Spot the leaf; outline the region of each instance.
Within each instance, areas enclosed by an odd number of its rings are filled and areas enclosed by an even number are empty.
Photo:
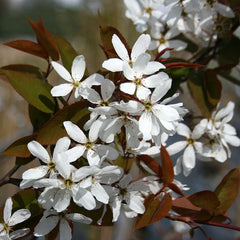
[[[195,206],[208,209],[215,209],[219,206],[220,202],[219,202],[218,198],[214,192],[205,190],[207,191],[203,191],[195,193],[187,197],[187,199],[191,201]]]
[[[22,166],[27,164],[35,159],[35,157],[30,157],[24,158],[16,157],[15,164],[17,166]]]
[[[190,92],[194,100],[201,112],[204,118],[210,118],[212,113],[215,109],[215,106],[210,103],[207,98],[206,91],[204,87],[204,76],[203,72],[198,72],[198,74],[191,74],[188,79],[187,81]]]
[[[234,84],[238,85],[239,87],[240,85],[240,80],[232,76],[225,72],[221,71],[222,72],[218,72],[219,74],[220,75],[226,79],[227,80]]]
[[[221,83],[218,79],[215,71],[210,69],[209,69],[205,71],[204,85],[204,89],[206,90],[207,99],[210,104],[215,108],[220,100],[221,96],[222,87]]]
[[[135,157],[126,157],[121,155],[120,154],[116,160],[113,160],[114,165],[116,165],[124,169],[125,173],[128,173],[130,171],[135,160]]]
[[[160,156],[161,154],[162,171],[163,177],[162,176],[163,183],[172,183],[172,182],[174,179],[174,173],[173,164],[171,159],[166,149],[162,144],[161,146],[161,151]]]
[[[65,107],[56,113],[43,127],[40,131],[38,135],[36,140],[43,145],[54,144],[56,143],[58,139],[62,137],[67,136],[67,134],[64,128],[63,123],[65,121],[71,121],[81,127],[85,124],[84,123],[89,119],[89,113],[90,113],[88,109],[89,103],[84,100]]]
[[[53,113],[55,110],[55,103],[54,99],[50,93],[50,89],[51,89],[50,85],[43,81],[39,69],[33,66],[29,65],[10,65],[1,68],[0,70],[7,76],[11,84],[20,95],[29,103],[34,106],[41,111],[47,113]]]
[[[4,45],[14,48],[27,53],[40,57],[46,59],[48,58],[48,54],[44,48],[39,44],[31,41],[25,40],[15,40],[17,41],[7,42],[9,43],[4,43]]]
[[[165,186],[168,187],[173,191],[178,194],[182,196],[184,196],[184,195],[181,190],[176,184],[172,183],[169,183]]]
[[[137,158],[139,162],[141,161],[149,167],[155,174],[161,178],[162,178],[162,169],[160,165],[155,159],[148,155],[138,155]]]
[[[37,135],[35,134],[33,134],[19,139],[14,142],[3,152],[1,153],[4,155],[14,156],[22,158],[26,158],[31,156],[31,154],[28,149],[27,146],[27,145],[30,141],[35,140]]]
[[[198,64],[189,63],[183,62],[173,62],[171,63],[164,63],[164,64],[167,69],[172,68],[191,68],[204,67],[204,65]]]
[[[220,206],[217,208],[225,212],[230,208],[236,198],[237,197],[240,185],[240,173],[238,169],[236,168],[234,169],[232,169],[222,180],[215,190],[215,192],[220,202]]]
[[[146,209],[144,214],[142,215],[138,215],[134,229],[135,230],[136,230],[143,227],[160,220],[166,216],[170,210],[172,206],[172,199],[170,195],[171,194],[165,194],[162,200],[160,200],[157,198],[155,198],[155,195],[151,195],[146,199],[145,203],[145,207]]]
[[[66,69],[70,72],[71,72],[71,69],[72,63],[74,59],[78,54],[77,53],[70,43],[62,37],[60,35],[56,34],[55,33],[56,40],[60,53],[62,61],[63,64]]]
[[[39,21],[38,23],[31,20],[32,19],[27,18],[29,22],[37,37],[37,40],[40,45],[44,48],[51,58],[55,61],[59,60],[59,53],[57,45],[55,40],[52,35],[43,25],[41,17],[39,17]]]

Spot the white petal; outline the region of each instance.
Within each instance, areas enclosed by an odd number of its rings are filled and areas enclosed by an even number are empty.
[[[68,223],[66,219],[62,218],[60,222],[59,230],[60,236],[60,240],[71,240],[72,238],[72,230]]]
[[[27,146],[32,155],[42,160],[43,162],[48,163],[50,162],[50,158],[48,153],[44,147],[39,143],[35,141],[31,141]]]
[[[187,47],[187,43],[183,41],[179,40],[170,40],[168,41],[169,47],[170,48],[174,48],[175,51],[179,51],[183,50]]]
[[[65,84],[61,84],[52,88],[51,91],[51,95],[55,97],[64,96],[65,96],[70,93],[73,89],[73,85],[68,83],[63,83]]]
[[[11,197],[8,197],[5,203],[4,212],[3,219],[4,217],[4,222],[7,223],[9,222],[11,215],[12,209],[12,205],[13,203]]]
[[[236,136],[224,135],[224,140],[225,138],[226,142],[233,146],[238,147],[240,146],[240,139]]]
[[[131,68],[129,64],[126,62],[123,63],[123,68],[122,68],[124,76],[129,80],[133,80],[132,81],[135,79],[136,75],[136,73],[133,68]]]
[[[215,2],[213,5],[214,9],[223,16],[226,17],[230,18],[234,18],[235,14],[234,16],[234,13],[230,7],[225,5],[218,2]]]
[[[145,207],[143,203],[144,203],[144,198],[140,196],[136,195],[133,194],[135,193],[131,194],[130,198],[129,199],[129,208],[140,214],[143,214],[145,211]]]
[[[58,212],[61,212],[65,210],[69,206],[71,198],[70,191],[67,189],[59,189],[55,196],[53,208]]]
[[[75,58],[73,61],[71,70],[72,76],[73,79],[78,82],[81,80],[84,74],[86,66],[85,59],[83,55],[80,55],[76,57]]]
[[[136,60],[133,64],[133,68],[135,72],[136,71],[138,74],[142,75],[144,69],[145,69],[151,58],[151,56],[150,55],[146,53],[143,53],[139,55]]]
[[[185,150],[183,154],[183,166],[190,170],[191,168],[192,170],[195,166],[195,153],[194,149],[192,145],[189,145]]]
[[[145,140],[149,140],[151,139],[151,135],[150,133],[152,128],[152,124],[151,113],[149,112],[144,112],[141,116],[139,120],[139,129],[143,134],[144,141]]]
[[[87,152],[87,159],[90,166],[96,166],[98,165],[100,161],[100,157],[99,157],[98,153],[95,153],[97,152],[91,149],[88,149]]]
[[[147,95],[148,97],[151,93],[150,89],[147,88],[143,86],[138,86],[137,89],[136,95],[139,100],[143,100],[147,98]]]
[[[152,110],[154,114],[160,121],[162,120],[169,121],[173,121],[180,120],[180,117],[176,109],[170,107],[166,105],[156,104],[152,107]]]
[[[31,214],[29,210],[27,209],[19,209],[21,210],[16,210],[18,211],[14,212],[10,218],[9,223],[8,221],[9,226],[13,226],[26,220],[29,218],[30,218]]]
[[[227,105],[227,106],[221,109],[216,113],[215,120],[219,121],[223,118],[225,118],[229,115],[232,115],[232,113],[234,109],[235,105],[234,103],[230,101]]]
[[[158,101],[163,97],[164,97],[167,92],[168,92],[171,87],[172,83],[171,79],[169,77],[169,79],[165,81],[161,81],[163,82],[157,87],[155,89],[152,94],[151,99],[153,103],[157,102]]]
[[[127,61],[129,61],[129,57],[128,52],[125,46],[121,41],[119,37],[115,34],[112,37],[112,43],[116,52],[121,59]]]
[[[64,67],[60,64],[54,61],[51,62],[51,63],[56,72],[65,80],[69,82],[73,82],[72,78],[70,74],[66,69],[65,67]]]
[[[134,61],[136,60],[139,55],[146,52],[146,51],[149,47],[151,40],[151,38],[149,34],[141,34],[135,43],[132,49],[131,56],[131,60]]]
[[[91,187],[91,191],[94,196],[95,196],[97,200],[105,204],[107,204],[109,200],[109,196],[108,195],[104,189],[99,183],[95,182]]]
[[[113,82],[109,80],[104,79],[106,80],[101,84],[101,94],[104,101],[108,101],[112,96],[112,95],[115,90],[115,86]]]
[[[71,143],[71,140],[67,137],[63,137],[59,139],[56,144],[54,150],[53,154],[53,158],[54,160],[57,156],[57,154],[65,151],[68,150],[69,147]]]
[[[53,203],[54,201],[55,195],[58,190],[57,188],[45,188],[45,189],[40,195],[38,198],[38,202],[41,204],[44,209],[49,209],[53,207]]]
[[[80,143],[84,143],[83,144],[87,142],[87,139],[85,135],[81,129],[76,125],[70,121],[67,121],[63,122],[63,124],[69,136],[75,141]]]
[[[33,186],[35,187],[33,188],[51,187],[55,187],[57,188],[61,186],[62,185],[62,181],[58,179],[54,179],[45,178],[35,181]]]
[[[123,61],[117,58],[111,58],[109,59],[104,61],[102,65],[102,67],[112,72],[116,72],[124,70],[123,69]]]
[[[121,83],[120,86],[120,90],[125,93],[132,95],[134,94],[136,89],[136,85],[132,82],[124,82],[126,83]]]
[[[162,81],[165,81],[165,79],[169,79],[168,75],[166,73],[162,72],[159,73],[154,75],[153,75],[149,77],[143,79],[142,81],[143,85],[149,88],[155,88],[162,84]]]
[[[101,98],[98,92],[93,89],[89,88],[85,88],[79,87],[78,89],[79,93],[83,98],[88,100],[90,102],[94,104],[99,104],[101,102]]]
[[[188,143],[185,141],[178,141],[180,142],[176,142],[172,144],[166,148],[169,154],[172,155],[173,155],[181,151],[186,147]]]
[[[66,217],[70,220],[76,222],[78,222],[86,224],[90,224],[92,221],[92,219],[85,216],[79,213],[70,213],[72,214],[67,214]]]
[[[86,149],[87,148],[83,145],[82,145],[79,144],[74,147],[68,150],[61,154],[62,158],[62,159],[66,158],[66,162],[67,160],[70,164],[70,162],[74,162],[75,161],[82,156]]]
[[[9,236],[11,237],[9,238],[13,240],[14,239],[18,239],[24,236],[30,232],[30,229],[28,228],[23,228],[25,229],[21,229],[11,232]]]
[[[177,133],[182,136],[184,136],[188,138],[189,138],[191,134],[191,130],[187,127],[189,126],[184,125],[186,124],[179,123],[177,127]]]
[[[162,63],[154,61],[152,61],[148,63],[143,72],[143,74],[148,75],[152,74],[156,72],[161,69],[165,69],[166,68]]]
[[[43,177],[48,173],[49,169],[49,167],[47,166],[38,166],[40,167],[32,168],[24,172],[22,176],[23,179],[28,179],[26,180],[33,179],[39,179]]]
[[[91,193],[87,190],[82,188],[79,188],[77,192],[73,197],[74,202],[79,205],[84,207],[85,209],[90,210],[94,209],[96,206],[96,202],[94,198]]]
[[[82,179],[87,177],[91,175],[95,175],[98,171],[99,173],[99,168],[95,166],[86,166],[79,168],[75,173],[75,180],[78,181],[82,180]]]
[[[38,237],[41,236],[47,235],[49,233],[57,226],[59,219],[59,217],[57,216],[50,216],[46,217],[42,217],[40,221],[36,226],[34,229],[34,236]]]
[[[164,38],[168,40],[175,37],[180,34],[180,31],[176,28],[170,28],[170,30],[168,30],[164,37],[166,37]]]
[[[113,220],[111,221],[115,222],[117,221],[120,214],[121,204],[121,199],[120,197],[116,197],[113,201],[108,204],[111,206],[113,215]]]

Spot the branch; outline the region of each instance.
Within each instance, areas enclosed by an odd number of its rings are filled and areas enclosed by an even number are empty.
[[[18,170],[20,166],[15,166],[1,179],[0,180],[0,187],[7,183],[13,183],[10,181],[10,177]]]

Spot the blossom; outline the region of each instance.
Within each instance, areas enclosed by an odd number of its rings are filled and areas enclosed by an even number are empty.
[[[61,84],[52,88],[51,91],[52,96],[57,97],[61,96],[65,96],[70,93],[73,89],[75,89],[75,93],[74,94],[75,98],[78,98],[81,94],[81,92],[85,90],[83,89],[89,88],[93,85],[99,85],[98,80],[102,78],[102,76],[98,74],[94,74],[90,76],[86,79],[84,81],[80,82],[84,75],[85,70],[86,66],[85,59],[83,55],[78,55],[80,56],[75,57],[73,61],[71,71],[71,75],[65,67],[58,63],[54,61],[50,62],[55,70],[62,78],[68,82],[68,83]]]
[[[203,135],[205,130],[203,125],[202,124],[202,123],[195,126],[195,127],[192,132],[185,124],[180,123],[177,127],[177,133],[180,135],[185,137],[185,140],[178,141],[167,147],[167,150],[170,155],[173,155],[183,150],[184,149],[183,155],[178,158],[177,161],[175,168],[175,174],[178,175],[181,171],[181,164],[183,167],[183,171],[185,176],[188,176],[191,170],[195,167],[196,159],[196,153],[201,153],[202,151],[202,142],[198,141],[197,140]]]
[[[4,222],[2,223],[0,223],[0,239],[7,239],[5,240],[13,239],[17,239],[29,233],[30,232],[30,228],[26,228],[14,231],[11,230],[14,226],[22,222],[23,222],[29,218],[30,218],[31,214],[29,210],[27,209],[20,209],[18,210],[12,214],[12,205],[13,203],[11,198],[10,197],[6,200],[3,214],[3,218]]]
[[[47,165],[43,165],[33,168],[29,169],[24,172],[22,176],[23,180],[20,185],[21,189],[22,188],[30,187],[33,183],[35,179],[36,180],[45,177],[49,172],[52,177],[52,175],[57,174],[55,167],[56,165],[56,161],[59,160],[64,161],[61,157],[60,153],[64,152],[65,151],[69,148],[71,142],[69,138],[67,137],[63,137],[58,140],[54,149],[52,160],[47,151],[41,144],[36,141],[31,141],[27,146],[32,155],[36,157],[45,163]]]
[[[142,54],[147,54],[145,53],[149,46],[151,40],[150,35],[146,34],[143,34],[139,36],[132,49],[130,56],[129,57],[128,51],[125,46],[120,39],[115,33],[112,37],[112,43],[115,50],[117,54],[120,58],[111,58],[103,62],[102,67],[112,72],[122,71],[123,69],[123,63],[126,62],[131,66],[132,66],[139,56],[142,57]],[[149,66],[150,68],[151,66],[151,62]]]
[[[90,166],[96,165],[100,165],[101,163],[101,157],[107,154],[107,157],[111,160],[113,160],[117,158],[118,154],[116,150],[110,146],[108,145],[104,145],[98,144],[96,143],[98,138],[98,126],[95,127],[97,128],[90,128],[89,134],[89,138],[87,138],[81,129],[76,125],[69,121],[65,121],[63,124],[69,136],[75,141],[79,143],[74,147],[64,153],[68,156],[69,161],[74,161],[80,157],[85,153],[85,154]]]
[[[68,222],[68,221],[81,222],[79,223],[90,224],[93,220],[79,213],[66,213],[68,212],[59,213],[52,209],[49,210],[45,210],[42,217],[39,222],[36,226],[34,230],[34,236],[38,237],[47,235],[49,233],[59,224],[59,230],[60,240],[71,240],[72,238],[72,230]]]

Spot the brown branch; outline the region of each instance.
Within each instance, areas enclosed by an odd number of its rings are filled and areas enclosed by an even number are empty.
[[[18,170],[20,166],[16,166],[16,165],[1,179],[0,180],[0,186],[3,186],[5,184],[10,183],[10,177]]]

